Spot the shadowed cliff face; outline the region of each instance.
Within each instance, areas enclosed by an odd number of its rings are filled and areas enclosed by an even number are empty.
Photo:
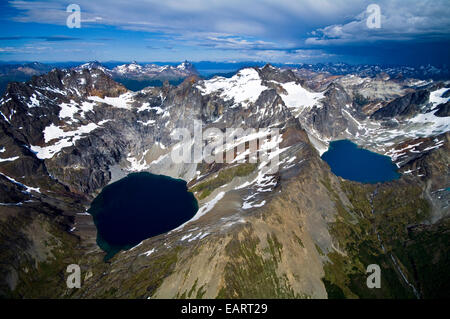
[[[131,93],[100,70],[54,71],[24,84],[11,84],[0,102],[0,159],[1,214],[0,233],[3,260],[9,261],[0,268],[2,295],[16,297],[226,297],[392,297],[412,297],[410,286],[403,281],[399,268],[423,297],[432,296],[429,272],[445,268],[445,247],[440,243],[447,229],[448,181],[448,134],[439,123],[399,121],[395,124],[373,120],[352,102],[356,93],[367,95],[366,110],[379,109],[392,101],[394,97],[415,89],[405,82],[400,84],[383,80],[390,89],[380,93],[378,80],[362,84],[353,77],[332,79],[312,77],[324,91],[314,92],[304,84],[311,79],[300,78],[292,72],[267,66],[259,69],[245,69],[229,79],[217,78],[203,81],[192,77],[176,87],[168,85]],[[117,254],[106,264],[103,260],[104,254],[95,242],[96,233],[92,218],[85,212],[93,198],[110,182],[137,170],[184,179],[199,202],[199,215],[181,228],[145,240],[138,246]],[[280,140],[275,151],[279,154],[279,170],[269,173],[263,171],[264,163],[172,163],[170,153],[175,144],[169,134],[177,127],[191,128],[194,120],[202,121],[204,130],[213,127],[224,130],[229,127],[255,128],[265,132],[271,128],[280,129]],[[375,185],[349,183],[333,175],[319,156],[329,140],[346,137],[368,148],[390,156],[404,175],[399,181]],[[384,291],[367,291],[365,284],[365,266],[378,261],[387,275]],[[71,262],[82,266],[83,281],[81,290],[68,290],[62,273]],[[430,96],[442,102],[441,88],[429,86]],[[244,150],[252,153],[244,137],[232,146],[244,144]],[[432,267],[427,269],[424,259],[434,255]],[[421,249],[432,247],[436,241],[436,249],[419,255]],[[380,95],[390,96],[383,101]],[[433,110],[437,102],[430,102]],[[405,245],[411,248],[401,252]]]
[[[406,94],[405,96],[396,99],[374,113],[372,114],[372,118],[380,120],[380,119],[391,118],[397,116],[401,116],[405,117],[417,114],[424,105],[428,103],[430,95],[429,91],[425,90],[419,90],[419,91]]]

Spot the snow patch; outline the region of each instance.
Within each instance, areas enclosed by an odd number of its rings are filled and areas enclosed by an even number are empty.
[[[225,100],[229,100],[233,99],[236,105],[241,104],[244,109],[248,107],[250,103],[254,103],[262,92],[268,88],[262,85],[261,79],[257,71],[251,68],[240,70],[237,74],[230,78],[218,77],[205,81],[200,85],[196,87],[205,95],[217,92],[220,92],[220,96]]]
[[[152,249],[147,251],[141,254],[141,255],[145,255],[147,257],[154,253],[156,250],[155,248]]]
[[[123,94],[118,97],[107,97],[101,98],[97,96],[92,96],[88,97],[88,99],[99,103],[104,103],[112,106],[118,108],[130,109],[130,104],[132,103],[132,99],[134,94],[132,92],[128,92]]]
[[[35,94],[34,92],[33,94],[30,98],[30,104],[29,102],[28,107],[32,108],[35,107],[39,107],[40,105],[40,103]]]
[[[288,83],[280,84],[287,93],[288,94],[280,94],[285,104],[288,108],[293,109],[298,113],[302,112],[305,108],[311,108],[315,105],[320,106],[322,105],[318,101],[324,97],[323,93],[314,93],[309,91],[304,88],[299,84],[295,82],[288,82]]]
[[[20,157],[18,156],[14,157],[6,158],[2,159],[4,158],[0,158],[0,163],[3,162],[14,161],[18,159]]]
[[[56,126],[52,122],[52,124],[44,129],[44,138],[45,144],[53,140],[58,139],[53,145],[46,146],[42,147],[40,146],[30,145],[31,150],[36,153],[36,156],[41,159],[47,159],[52,158],[55,154],[59,152],[64,148],[68,147],[73,146],[76,141],[82,138],[83,135],[89,133],[98,128],[98,125],[94,123],[90,123],[86,125],[78,127],[78,130],[65,132],[60,127]]]
[[[19,182],[8,176],[2,173],[0,173],[0,175],[4,176],[6,178],[13,183],[22,187],[25,188],[25,192],[27,193],[31,193],[31,191],[38,192],[36,193],[41,193],[40,190],[40,188],[31,187]]]

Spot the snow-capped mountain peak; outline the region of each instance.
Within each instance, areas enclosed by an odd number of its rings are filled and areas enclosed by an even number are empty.
[[[120,65],[114,68],[113,71],[114,71],[121,74],[130,73],[136,73],[140,72],[143,68],[143,67],[135,62],[130,63],[132,64],[128,64]]]
[[[187,77],[198,74],[194,66],[190,63],[186,61],[176,66],[170,65],[144,64],[140,64],[135,61],[126,64],[118,65],[111,69],[107,68],[97,61],[92,61],[73,68],[76,71],[80,71],[84,69],[92,70],[93,69],[98,69],[118,80],[122,79],[145,80],[175,80],[187,78]]]

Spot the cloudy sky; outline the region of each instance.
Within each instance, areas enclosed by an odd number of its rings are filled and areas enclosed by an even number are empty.
[[[135,0],[51,0],[45,1],[13,0],[0,2],[0,61],[85,61],[89,60],[112,61],[181,61],[186,59],[192,61],[261,61],[287,63],[345,62],[351,63],[418,64],[450,64],[450,0],[382,0],[378,1],[352,0]],[[66,22],[70,13],[66,12],[67,6],[73,3],[81,7],[81,28],[68,28]],[[368,28],[367,21],[371,15],[366,8],[371,4],[379,5],[381,13],[380,28]]]

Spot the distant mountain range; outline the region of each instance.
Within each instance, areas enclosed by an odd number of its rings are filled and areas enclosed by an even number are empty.
[[[130,63],[116,62],[109,62],[101,63],[96,60],[82,64],[78,62],[52,63],[45,64],[40,62],[18,63],[0,63],[0,93],[4,92],[9,82],[22,82],[27,81],[34,75],[42,75],[55,68],[80,70],[85,68],[90,69],[97,68],[109,75],[116,81],[124,85],[134,92],[148,86],[161,86],[165,80],[176,86],[186,78],[194,75],[206,78],[211,78],[217,75],[231,77],[239,70],[246,67],[262,67],[266,62],[219,62],[201,61],[194,64],[186,61],[176,65],[158,62],[152,63],[138,63],[134,61]],[[283,69],[294,69],[304,73],[308,71],[333,75],[346,75],[351,74],[363,77],[374,77],[386,75],[393,79],[411,78],[423,80],[444,80],[450,78],[450,68],[446,66],[437,67],[431,65],[417,66],[359,65],[352,65],[344,63],[331,63],[305,64],[273,64]]]
[[[193,64],[186,61],[176,66],[168,65],[145,64],[141,65],[134,61],[128,64],[119,65],[111,69],[104,66],[99,61],[94,61],[83,64],[74,68],[76,70],[89,69],[93,69],[95,68],[100,69],[114,78],[122,78],[140,80],[158,79],[169,80],[184,78],[194,75],[199,75]]]
[[[34,75],[40,75],[49,72],[52,68],[52,66],[45,64],[37,62],[31,62],[33,63],[13,64],[0,64],[0,93],[3,94],[9,82],[23,82],[27,81]]]
[[[132,63],[116,65],[112,64],[104,65],[97,61],[92,61],[81,65],[75,64],[70,64],[65,65],[57,64],[45,64],[36,62],[21,64],[8,64],[0,65],[0,93],[4,92],[9,82],[21,82],[28,81],[32,76],[44,74],[55,68],[73,69],[79,71],[83,69],[99,69],[110,76],[118,82],[123,84],[128,88],[134,91],[139,90],[148,86],[161,86],[165,80],[175,85],[180,83],[188,76],[199,75],[193,64],[186,61],[178,65],[137,64],[134,60]]]
[[[333,75],[342,75],[353,74],[362,77],[375,77],[383,73],[387,74],[391,77],[404,78],[414,78],[423,80],[428,79],[439,80],[448,79],[450,76],[450,70],[449,66],[436,67],[431,65],[414,66],[400,66],[378,65],[352,65],[344,63],[330,63],[324,64],[320,63],[318,64],[297,64],[292,67],[315,71],[313,72],[329,73]]]
[[[109,68],[97,61],[93,61],[75,67],[72,69],[79,71],[86,69],[99,69],[110,76],[116,81],[123,84],[129,89],[133,91],[137,91],[149,86],[162,86],[165,81],[169,82],[170,84],[177,85],[181,83],[185,78],[192,76],[197,76],[198,72],[192,64],[186,61],[178,65],[168,65],[146,64],[138,64],[135,60],[131,63],[118,65]]]

